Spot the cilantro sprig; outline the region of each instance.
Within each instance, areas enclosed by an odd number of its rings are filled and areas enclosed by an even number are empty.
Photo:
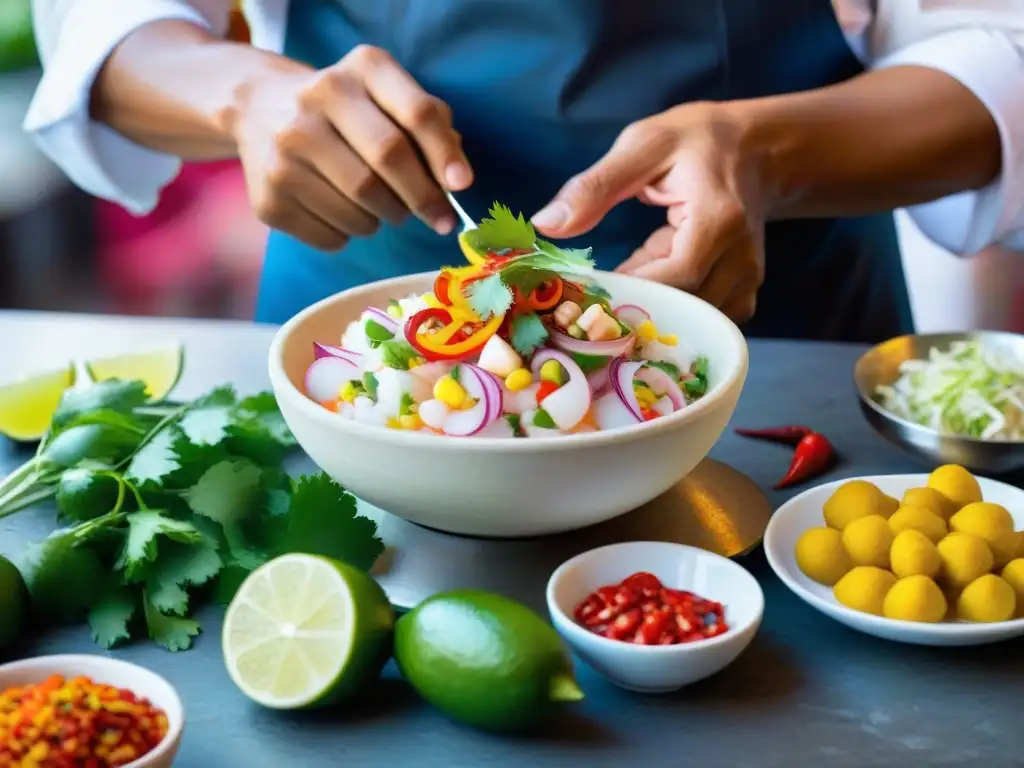
[[[357,515],[355,499],[322,473],[294,481],[283,471],[283,461],[295,443],[270,392],[242,398],[225,386],[189,402],[149,402],[142,382],[110,380],[67,393],[55,413],[48,433],[33,458],[0,483],[0,518],[47,499],[55,499],[62,527],[28,549],[21,565],[31,595],[34,616],[43,623],[70,623],[86,617],[95,642],[107,648],[143,634],[171,651],[188,649],[202,628],[193,617],[196,607],[209,598],[228,601],[249,572],[276,555],[299,551],[341,558],[367,570],[383,549],[373,521]]]

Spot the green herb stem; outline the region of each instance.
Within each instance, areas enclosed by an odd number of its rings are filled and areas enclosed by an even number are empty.
[[[57,488],[45,472],[50,464],[49,459],[38,456],[28,461],[0,482],[0,519],[55,494]]]

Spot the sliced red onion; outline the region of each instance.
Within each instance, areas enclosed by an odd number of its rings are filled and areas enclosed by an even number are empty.
[[[348,361],[355,365],[361,365],[363,355],[359,353],[340,347],[322,344],[318,342],[314,342],[314,355],[315,359],[320,359],[328,357],[337,357]]]
[[[594,417],[601,431],[606,431],[634,425],[638,422],[634,415],[622,399],[613,391],[609,391],[594,401]]]
[[[464,363],[459,366],[463,369],[469,369],[476,375],[487,391],[492,408],[489,417],[489,422],[494,420],[500,417],[504,409],[504,402],[502,382],[489,372],[475,365]]]
[[[478,433],[495,418],[495,413],[500,414],[500,403],[495,403],[494,390],[487,380],[478,373],[483,371],[475,366],[463,364],[460,368],[460,384],[476,402],[472,409],[453,411],[446,419],[442,428],[445,433],[452,436],[470,436]]]
[[[645,366],[646,362],[629,362],[622,358],[616,358],[611,362],[609,374],[614,392],[626,406],[638,422],[643,422],[642,410],[637,400],[633,386],[633,380],[638,370]]]
[[[333,402],[339,399],[341,389],[348,381],[361,381],[362,373],[359,366],[348,360],[338,357],[331,356],[315,360],[306,371],[304,384],[307,396],[319,403]]]
[[[636,328],[644,322],[651,319],[649,313],[638,305],[625,304],[613,309],[613,313],[617,318],[631,327]]]
[[[677,410],[671,399],[666,396],[661,396],[651,408],[661,416],[666,416],[674,412]]]
[[[397,334],[399,329],[399,325],[397,321],[389,315],[385,311],[375,307],[369,307],[364,312],[364,316],[368,316],[383,327],[392,333]]]
[[[568,352],[587,355],[608,357],[629,356],[635,347],[636,339],[636,334],[633,332],[618,339],[595,342],[584,340],[576,339],[555,329],[551,329],[551,342],[557,347]]]
[[[650,366],[646,366],[636,373],[636,378],[650,385],[655,393],[669,398],[676,411],[686,406],[686,400],[680,387],[673,377],[660,368]]]
[[[588,374],[587,378],[594,396],[598,396],[606,390],[610,384],[609,371],[610,366],[602,366],[602,367]]]
[[[539,376],[540,369],[545,362],[553,360],[559,363],[568,373],[569,381],[543,399],[541,406],[550,416],[560,430],[566,432],[574,428],[586,415],[591,405],[591,390],[589,382],[577,364],[566,354],[557,350],[547,349],[540,349],[535,354],[531,363],[531,367],[535,376]]]

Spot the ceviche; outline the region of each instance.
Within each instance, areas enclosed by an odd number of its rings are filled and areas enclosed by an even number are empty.
[[[644,307],[613,304],[611,296],[594,281],[590,249],[564,249],[538,238],[529,222],[497,203],[478,227],[459,236],[468,265],[441,269],[430,293],[391,300],[386,307],[369,307],[344,332],[339,346],[315,343],[315,359],[305,374],[305,394],[340,417],[389,428],[452,436],[539,437],[613,429],[662,417],[686,407],[707,393],[709,364],[672,334],[662,334]]]

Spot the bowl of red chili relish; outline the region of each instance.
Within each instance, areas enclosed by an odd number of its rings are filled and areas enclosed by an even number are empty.
[[[547,604],[553,624],[580,659],[623,688],[644,693],[661,693],[673,691],[719,672],[735,660],[754,638],[763,616],[764,598],[758,582],[746,569],[731,560],[695,547],[665,542],[625,542],[590,550],[565,562],[552,574],[547,587]]]
[[[178,750],[184,725],[184,711],[180,698],[170,683],[155,673],[131,663],[100,655],[55,655],[28,659],[0,666],[0,765],[67,766],[94,766],[98,768],[170,768]]]

